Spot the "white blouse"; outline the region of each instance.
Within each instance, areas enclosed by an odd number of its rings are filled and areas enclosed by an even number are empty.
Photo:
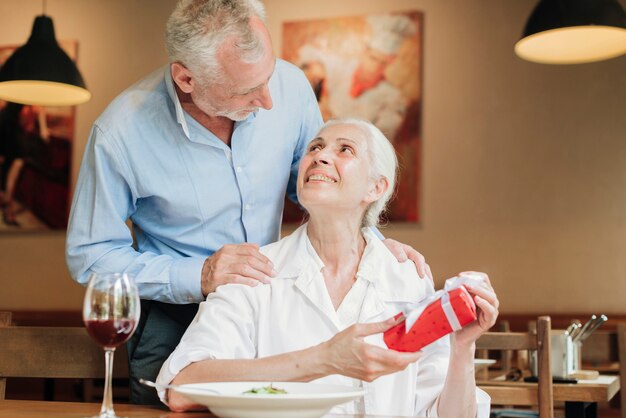
[[[303,349],[320,344],[356,322],[375,322],[385,320],[400,312],[406,304],[416,302],[435,292],[430,281],[419,279],[413,262],[399,263],[380,240],[367,228],[363,229],[366,245],[354,284],[336,311],[333,306],[321,272],[324,265],[308,240],[306,223],[289,236],[275,243],[262,247],[261,252],[271,259],[278,274],[269,285],[250,286],[234,284],[220,286],[201,303],[198,312],[178,346],[161,368],[156,383],[167,384],[190,363],[208,359],[245,359],[260,358]],[[449,337],[444,337],[424,348],[422,357],[402,371],[381,377],[370,383],[340,375],[330,375],[312,382],[364,387],[367,393],[362,399],[332,408],[331,413],[336,413],[435,417],[438,397],[442,389],[447,372],[450,353]],[[477,388],[478,418],[487,418],[489,414],[489,396]],[[381,333],[364,338],[366,342],[386,348]],[[165,392],[158,393],[163,401]]]

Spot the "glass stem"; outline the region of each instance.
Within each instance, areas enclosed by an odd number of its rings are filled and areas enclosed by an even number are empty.
[[[113,409],[112,390],[112,381],[113,367],[114,353],[115,349],[105,348],[105,383],[103,399],[102,406],[100,412],[100,417],[116,417]]]

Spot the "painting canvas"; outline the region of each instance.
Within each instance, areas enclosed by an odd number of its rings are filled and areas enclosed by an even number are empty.
[[[324,119],[352,117],[369,120],[377,126],[393,144],[397,152],[400,167],[395,197],[386,216],[388,221],[415,222],[419,221],[421,120],[422,90],[422,36],[423,16],[421,12],[396,13],[289,22],[283,24],[283,58],[300,67],[306,75],[314,90]],[[284,221],[293,222],[302,219],[302,214],[297,207],[289,202],[285,207]]]
[[[0,198],[2,213],[0,224],[0,232],[39,231],[66,229],[69,207],[72,145],[74,137],[75,115],[75,107],[48,107],[21,105],[0,101]],[[72,59],[77,60],[78,45],[76,41],[60,41],[59,44]],[[0,47],[0,66],[9,58],[17,46]]]

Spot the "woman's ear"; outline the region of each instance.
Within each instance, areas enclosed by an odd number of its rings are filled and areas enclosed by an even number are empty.
[[[182,92],[189,94],[194,90],[195,80],[192,74],[185,66],[178,62],[171,63],[171,72],[172,78],[175,83]]]
[[[370,203],[379,200],[389,187],[389,183],[387,177],[382,176],[375,181],[365,197],[365,202]]]

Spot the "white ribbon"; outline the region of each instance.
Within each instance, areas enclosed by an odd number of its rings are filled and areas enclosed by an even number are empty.
[[[440,298],[443,311],[453,331],[459,330],[462,328],[450,302],[449,292],[460,287],[471,300],[471,297],[463,285],[468,285],[471,287],[478,287],[486,280],[481,276],[477,274],[468,274],[470,275],[457,276],[447,279],[444,285],[444,289],[436,291],[435,293],[417,303],[408,305],[404,308],[405,322],[405,333],[408,333],[418,319],[429,305]]]

